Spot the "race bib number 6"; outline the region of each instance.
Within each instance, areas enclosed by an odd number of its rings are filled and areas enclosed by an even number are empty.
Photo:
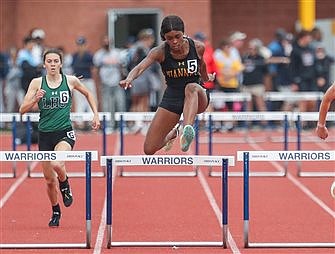
[[[76,136],[74,130],[70,131],[67,132],[67,137],[73,140],[76,140]]]

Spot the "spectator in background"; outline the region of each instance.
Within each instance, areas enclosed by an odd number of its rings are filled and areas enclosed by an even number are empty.
[[[205,46],[204,59],[205,62],[207,67],[207,72],[210,73],[216,73],[216,66],[213,55],[214,54],[214,50],[212,46],[208,40],[206,35],[202,32],[198,32],[194,35],[194,39],[198,40],[204,43]],[[203,84],[206,89],[212,90],[215,88],[215,84],[213,81],[209,81]]]
[[[231,57],[236,60],[241,62],[241,51],[244,45],[247,36],[246,34],[239,31],[235,31],[230,35],[229,40],[231,48]],[[239,84],[241,84],[243,78],[242,73],[238,75],[238,80]]]
[[[17,53],[18,53],[16,48],[12,46],[9,50],[8,65],[9,66],[8,73],[6,79],[6,85],[4,93],[5,93],[6,103],[6,109],[8,113],[18,112],[18,107],[22,104],[25,93],[21,86],[21,77],[22,73],[20,68],[16,65]]]
[[[289,66],[289,59],[292,49],[292,45],[289,39],[290,34],[286,33],[286,31],[282,28],[278,28],[275,33],[275,37],[273,41],[271,41],[268,47],[271,52],[271,57],[268,61],[269,65],[268,66],[269,73],[271,80],[271,90],[281,92],[291,92],[291,84]],[[291,109],[291,103],[285,102],[269,102],[268,108],[272,110],[280,110],[286,111]]]
[[[301,30],[298,34],[296,40],[293,44],[293,48],[290,57],[290,69],[292,76],[292,90],[295,91],[305,92],[316,91],[318,90],[316,83],[315,55],[313,50],[310,44],[312,40],[311,33],[305,30]],[[299,112],[316,111],[316,101],[305,101],[301,100],[299,103]]]
[[[311,47],[314,49],[316,49],[316,45],[317,47],[321,42],[322,44],[322,40],[323,36],[321,31],[320,28],[316,27],[314,27],[311,32],[312,39],[311,43]]]
[[[129,52],[132,47],[136,41],[136,37],[134,36],[129,36],[126,41],[121,52],[122,64],[122,79],[123,79],[127,76],[129,72],[128,65],[129,59],[128,59],[130,56]],[[126,111],[129,112],[131,107],[131,98],[130,89],[126,89],[128,90],[125,90],[126,102]]]
[[[217,71],[216,80],[218,84],[218,90],[225,92],[239,92],[239,77],[243,70],[243,66],[240,58],[236,56],[228,40],[222,40],[219,45],[219,46],[214,52],[214,59],[216,66]],[[233,111],[232,103],[228,104],[229,110]]]
[[[114,118],[115,112],[124,112],[126,109],[126,103],[125,90],[120,87],[119,83],[121,79],[121,73],[122,65],[121,52],[119,49],[111,47],[111,42],[108,35],[104,35],[102,39],[102,47],[94,54],[93,59],[93,64],[97,67],[101,90],[102,104],[102,110],[105,112],[111,112],[111,121],[109,122],[107,127],[110,132],[116,129],[115,116]]]
[[[161,81],[157,74],[158,73],[157,69],[160,66],[156,63],[154,63],[140,75],[137,79],[132,82],[133,85],[130,90],[131,98],[131,106],[130,111],[135,112],[146,112],[150,110],[149,97],[150,99],[150,93],[161,89]],[[137,65],[145,58],[154,44],[155,41],[154,32],[152,29],[148,28],[140,31],[138,35],[138,41],[133,45],[129,51],[128,66],[129,71],[133,69]],[[137,121],[133,129],[134,132],[137,132],[142,129],[143,125],[142,121]]]
[[[214,52],[214,58],[216,65],[217,73],[216,75],[217,89],[224,92],[229,93],[235,93],[240,91],[239,82],[239,78],[243,70],[243,66],[240,58],[235,56],[231,48],[231,43],[227,40],[222,40],[219,45],[219,47]],[[241,111],[241,106],[240,102],[226,102],[225,105],[229,111]],[[227,123],[224,127],[221,122],[221,125],[214,128],[219,129],[226,128],[231,131],[234,127],[233,123]],[[214,103],[213,106],[216,110],[222,110],[222,105]]]
[[[72,65],[73,59],[73,58],[72,54],[68,53],[67,52],[63,46],[58,46],[57,49],[61,52],[63,56],[62,71],[64,74],[68,75],[72,75],[73,73]]]
[[[44,50],[45,52],[45,47],[44,42],[45,38],[45,34],[44,30],[39,28],[36,28],[32,30],[30,35],[33,39],[35,42],[34,46],[32,50],[32,54],[36,62],[39,66],[42,66],[43,61],[42,61]]]
[[[246,34],[239,31],[235,31],[230,35],[229,40],[231,44],[231,54],[233,58],[240,59],[241,61],[241,56],[240,51],[243,47],[245,40],[247,37],[247,35]]]
[[[19,68],[21,68],[22,73],[21,80],[21,85],[22,89],[26,92],[30,83],[32,79],[37,77],[41,75],[41,66],[40,66],[38,61],[33,57],[32,50],[35,45],[35,42],[33,38],[29,36],[28,36],[24,38],[23,42],[24,46],[23,48],[19,50],[16,63]]]
[[[242,91],[248,93],[252,94],[252,101],[249,100],[247,110],[252,112],[254,105],[256,110],[261,111],[266,111],[265,103],[263,97],[265,91],[264,82],[265,77],[267,73],[267,65],[265,59],[261,54],[260,51],[263,45],[259,39],[253,39],[249,41],[247,53],[242,56],[242,62],[244,66],[243,75]]]
[[[275,39],[267,46],[271,52],[272,61],[275,59],[280,60],[281,57],[283,61],[273,61],[269,65],[269,72],[272,77],[272,86],[273,84],[272,90],[275,91],[285,92],[290,91],[290,85],[291,83],[289,77],[289,67],[288,69],[289,57],[292,50],[292,46],[287,39],[287,34],[285,30],[281,28],[278,28],[275,33]]]
[[[94,69],[93,60],[93,56],[87,48],[87,42],[86,37],[80,36],[76,39],[77,51],[73,55],[73,60],[72,65],[73,71],[75,76],[80,77],[81,81],[88,90],[92,93],[96,103],[97,103],[97,88],[95,82],[93,78],[93,67]],[[87,101],[84,96],[80,93],[75,90],[73,95],[74,99],[74,112],[91,112],[91,109]],[[87,129],[88,126],[85,126],[83,122],[77,122],[75,123],[77,128],[82,129]]]
[[[1,113],[5,112],[4,97],[3,90],[4,92],[5,83],[5,79],[7,75],[8,69],[8,62],[5,53],[1,52],[0,53],[0,113]],[[0,128],[4,127],[3,126],[3,123],[0,122]]]
[[[324,47],[321,43],[314,45],[315,47],[315,55],[316,59],[315,61],[316,73],[318,90],[324,93],[326,92],[330,85],[330,77],[331,65],[334,64],[334,58],[328,55]]]

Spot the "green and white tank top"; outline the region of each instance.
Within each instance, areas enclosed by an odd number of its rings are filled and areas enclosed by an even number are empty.
[[[40,111],[40,116],[39,123],[38,127],[40,131],[45,132],[50,132],[64,130],[72,127],[70,118],[70,114],[72,103],[72,95],[67,82],[66,76],[62,74],[62,80],[60,85],[56,88],[50,88],[47,83],[46,76],[43,76],[42,79],[41,89],[45,90],[46,92],[44,96],[38,103]]]

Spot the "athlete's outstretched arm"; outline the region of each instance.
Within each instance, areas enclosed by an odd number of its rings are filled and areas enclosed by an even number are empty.
[[[319,114],[319,118],[316,130],[317,135],[322,139],[326,139],[328,136],[328,131],[326,127],[326,118],[330,105],[335,99],[335,81],[329,89],[328,87],[328,89],[324,95],[320,105]]]
[[[202,81],[203,82],[214,81],[216,73],[208,73],[206,64],[203,58],[205,47],[203,43],[198,41],[195,41],[196,50],[199,58],[200,60],[200,67],[199,69]]]
[[[125,89],[132,86],[131,83],[134,80],[139,76],[151,65],[156,61],[159,61],[160,57],[161,59],[162,52],[160,48],[159,47],[155,47],[151,49],[146,57],[137,65],[131,70],[126,78],[126,79],[120,81],[119,85]]]
[[[34,107],[36,103],[38,103],[41,98],[45,95],[45,91],[42,89],[40,89],[41,79],[42,78],[36,78],[31,81],[26,94],[22,103],[19,109],[20,114],[24,114],[28,112]]]

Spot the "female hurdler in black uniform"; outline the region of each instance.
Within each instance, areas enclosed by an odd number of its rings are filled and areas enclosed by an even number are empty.
[[[161,102],[149,127],[144,144],[144,153],[148,155],[153,154],[165,146],[168,148],[177,135],[177,128],[174,128],[179,121],[182,113],[183,117],[184,126],[180,141],[181,151],[187,152],[195,135],[193,125],[196,114],[204,112],[209,104],[209,95],[203,87],[201,83],[214,80],[215,74],[207,74],[206,65],[203,59],[204,45],[201,41],[194,41],[184,35],[184,24],[182,18],[172,15],[164,18],[161,25],[160,35],[164,43],[151,49],[148,55],[135,67],[131,70],[126,79],[120,81],[120,86],[126,89],[131,86],[132,81],[138,77],[146,69],[156,61],[160,63],[162,71],[165,77],[167,87],[165,91]]]

